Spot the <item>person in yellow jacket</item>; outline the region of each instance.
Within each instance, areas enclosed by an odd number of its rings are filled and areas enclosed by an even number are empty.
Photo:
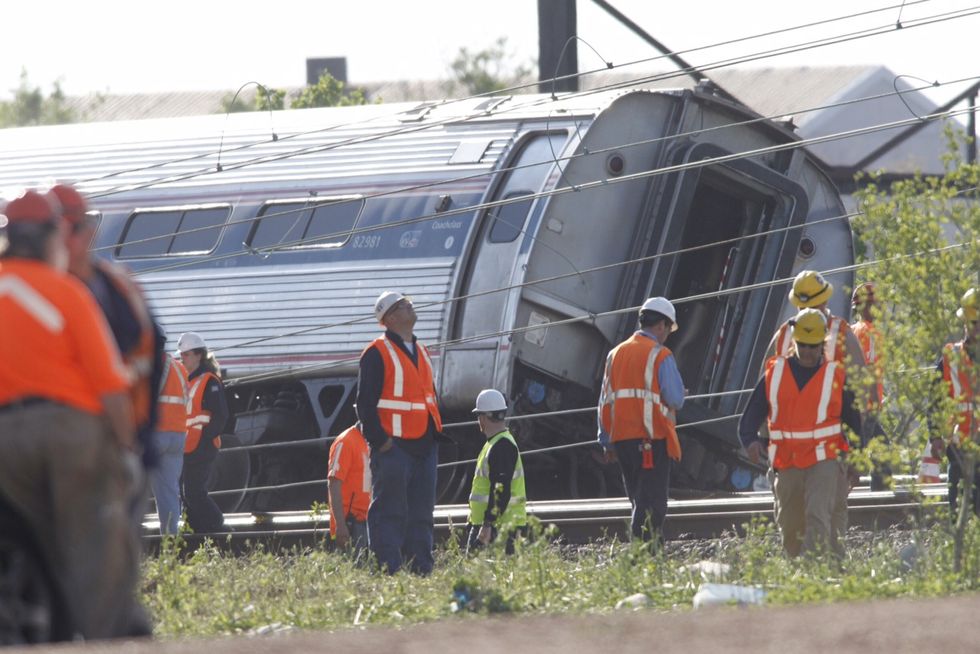
[[[962,297],[956,315],[963,326],[963,340],[945,345],[937,363],[937,370],[941,376],[949,397],[955,401],[956,407],[953,423],[946,432],[947,436],[936,435],[931,438],[931,453],[937,461],[936,469],[944,451],[949,458],[948,473],[948,499],[953,519],[957,515],[961,481],[965,475],[973,473],[972,497],[966,500],[972,503],[974,513],[980,518],[980,461],[975,464],[972,471],[965,470],[961,446],[966,442],[978,443],[977,408],[978,369],[975,364],[980,351],[980,290],[971,287]],[[934,432],[939,429],[931,418],[930,425]]]
[[[677,329],[675,308],[665,297],[655,297],[644,301],[638,316],[640,329],[610,352],[607,358],[598,408],[598,439],[608,462],[619,460],[624,485],[632,506],[631,534],[636,540],[662,540],[662,528],[666,515],[671,461],[680,461],[681,450],[676,431],[676,413],[683,405],[685,394],[683,382],[672,353],[664,344],[668,336]]]
[[[853,394],[845,389],[846,374],[842,362],[824,359],[824,347],[828,334],[826,318],[822,312],[809,308],[801,311],[790,323],[795,344],[792,356],[773,356],[766,362],[764,375],[754,390],[739,423],[739,436],[752,462],[759,463],[766,448],[775,475],[774,510],[786,552],[793,558],[803,552],[829,552],[843,556],[843,544],[833,522],[839,498],[848,486],[847,473],[843,455],[850,447],[842,429],[844,423],[860,434],[861,417],[854,405]],[[768,449],[759,435],[759,428],[768,420]]]
[[[471,549],[488,545],[497,538],[500,528],[507,533],[506,552],[513,553],[515,537],[524,531],[527,523],[524,469],[517,444],[505,423],[507,404],[503,394],[494,389],[486,389],[479,393],[473,413],[477,415],[480,431],[488,438],[477,459],[469,500],[470,511],[467,548]]]

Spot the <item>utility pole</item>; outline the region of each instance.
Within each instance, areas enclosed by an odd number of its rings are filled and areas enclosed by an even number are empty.
[[[577,33],[575,0],[538,0],[539,46],[539,91],[543,93],[578,91],[577,41],[573,38]],[[559,78],[554,83],[551,78]]]

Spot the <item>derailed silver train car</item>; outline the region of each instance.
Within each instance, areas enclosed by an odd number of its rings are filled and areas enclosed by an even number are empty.
[[[615,313],[659,294],[676,301],[681,329],[670,340],[691,399],[679,416],[680,423],[710,421],[681,431],[684,456],[675,473],[675,485],[696,489],[740,488],[748,479],[738,460],[733,419],[742,396],[733,392],[753,386],[769,336],[788,312],[785,284],[720,294],[715,292],[790,277],[803,268],[830,270],[854,261],[850,230],[844,208],[834,187],[789,129],[709,93],[684,90],[585,93],[563,98],[519,96],[412,105],[387,105],[0,130],[0,188],[70,180],[88,194],[101,217],[96,248],[135,270],[172,344],[182,331],[201,331],[228,374],[236,420],[225,447],[311,440],[335,434],[353,422],[358,354],[380,331],[370,312],[378,293],[393,288],[414,297],[419,316],[416,334],[431,348],[443,410],[450,420],[467,414],[479,389],[494,386],[508,395],[516,413],[545,415],[513,423],[524,450],[595,439],[594,415],[562,411],[595,405],[606,352],[635,328],[635,311]],[[526,461],[529,492],[534,499],[621,494],[617,479],[586,447],[532,455]],[[266,486],[324,477],[325,455],[309,445],[223,453],[223,486]],[[322,486],[298,492],[242,494],[231,499],[256,508],[279,508],[322,495]],[[466,428],[451,431],[457,444],[442,447],[443,462],[477,452],[481,437]],[[458,497],[466,482],[469,466],[444,469],[443,499]],[[837,294],[834,313],[846,311],[843,294]],[[851,283],[844,273],[834,283]]]

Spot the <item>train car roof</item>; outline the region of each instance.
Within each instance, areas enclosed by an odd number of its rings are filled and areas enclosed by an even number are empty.
[[[383,139],[423,141],[431,134],[458,133],[465,125],[497,123],[517,124],[532,120],[559,123],[594,117],[618,98],[633,93],[676,95],[692,91],[622,89],[560,95],[556,98],[546,94],[488,97],[420,103],[415,102],[267,112],[249,112],[204,116],[0,129],[0,192],[8,194],[23,186],[43,186],[55,180],[73,182],[91,195],[129,183],[138,184],[151,177],[157,180],[218,168],[220,162],[225,168],[261,157],[280,156],[285,153],[335,149],[348,143],[364,144]],[[705,101],[723,105],[741,116],[755,116],[751,110],[707,94],[696,94]],[[793,133],[784,130],[782,138],[794,138]]]

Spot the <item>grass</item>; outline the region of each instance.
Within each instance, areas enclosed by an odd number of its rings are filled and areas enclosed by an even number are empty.
[[[250,633],[274,625],[307,629],[336,629],[367,625],[401,625],[447,618],[490,614],[599,613],[611,611],[619,600],[639,592],[648,596],[650,609],[687,611],[702,580],[701,573],[684,568],[705,558],[730,565],[729,573],[720,581],[764,588],[770,605],[882,598],[943,596],[980,590],[980,521],[972,520],[967,539],[967,554],[961,574],[952,573],[952,532],[943,526],[850,535],[848,556],[841,566],[820,558],[789,562],[782,554],[774,527],[761,521],[751,527],[747,536],[667,544],[666,551],[651,553],[642,547],[606,539],[578,548],[554,542],[547,532],[522,545],[517,555],[508,557],[495,548],[467,557],[452,540],[438,550],[435,573],[423,579],[404,573],[386,577],[337,553],[314,549],[272,553],[255,544],[246,554],[231,555],[209,543],[188,554],[177,539],[165,544],[159,554],[145,560],[142,595],[154,619],[156,634],[162,638]]]

